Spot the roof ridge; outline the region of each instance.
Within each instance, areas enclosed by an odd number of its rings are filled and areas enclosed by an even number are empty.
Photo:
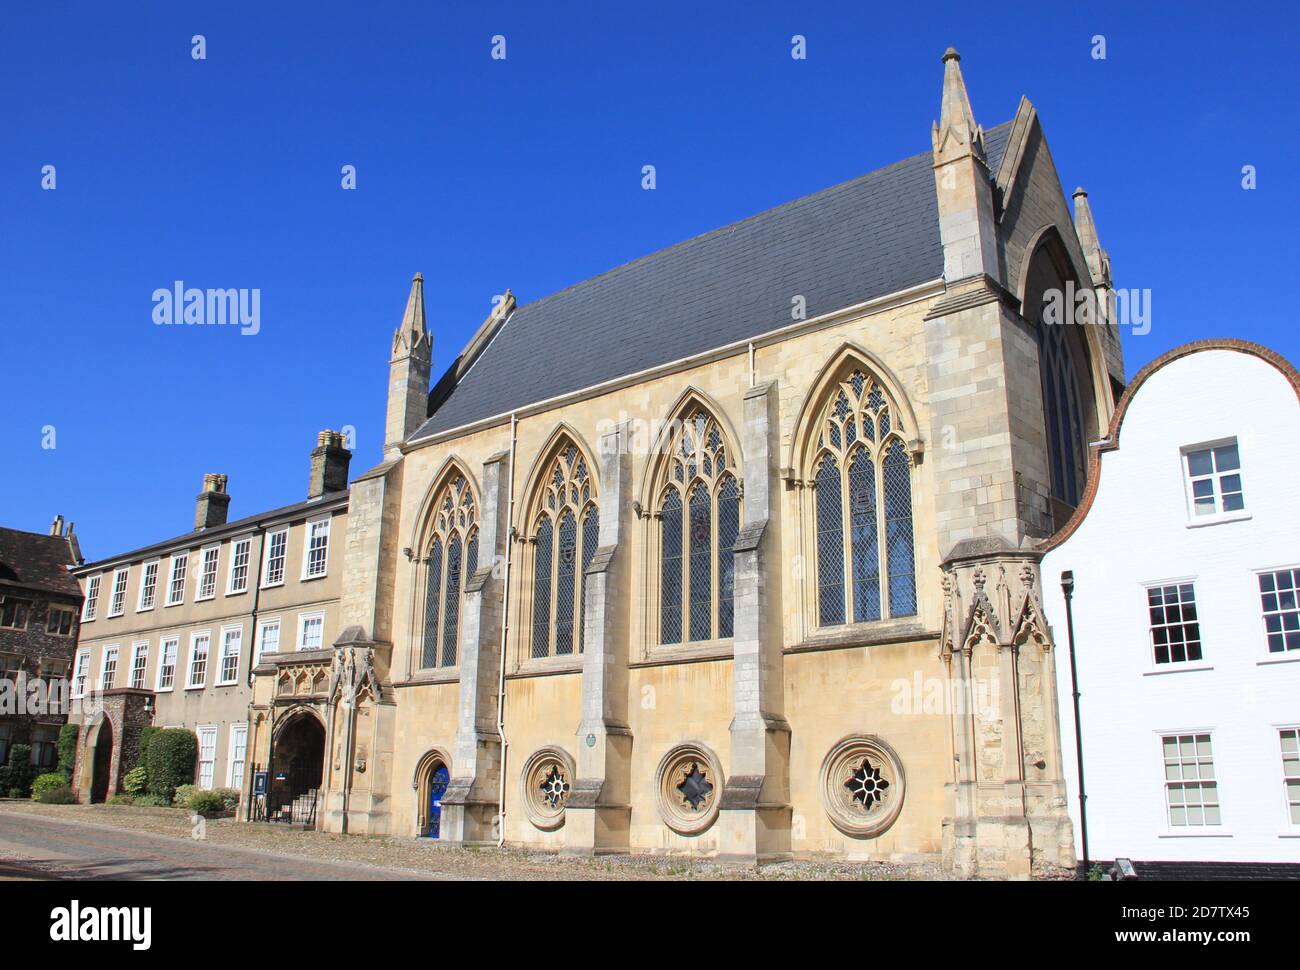
[[[161,552],[170,547],[188,546],[191,540],[199,540],[206,536],[223,536],[239,531],[242,526],[253,526],[263,520],[269,520],[319,507],[331,505],[350,496],[350,487],[345,489],[325,494],[315,499],[309,499],[274,508],[202,529],[196,529],[123,552],[102,557],[75,566],[76,572],[93,571],[107,563],[136,558],[146,553]]]
[[[856,186],[865,180],[911,163],[922,157],[932,158],[933,150],[926,150],[905,157],[888,164],[807,194],[776,205],[736,221],[704,232],[651,252],[569,285],[525,304],[518,304],[516,311],[525,311],[586,285],[611,276],[650,260],[661,257],[675,250],[768,217],[782,211],[824,196]],[[985,136],[1014,124],[1013,118],[984,131]]]
[[[824,313],[907,288],[942,275],[942,252],[931,150],[919,152],[655,250],[517,306],[469,368],[459,375],[450,367],[431,393],[426,420],[407,440],[412,441],[535,401],[541,401],[734,341],[740,336],[769,332],[794,291],[781,289],[796,285],[808,312]],[[985,131],[991,165],[1004,150],[1011,120]],[[575,335],[576,344],[562,351],[547,339],[556,329]],[[526,362],[524,378],[506,374]]]
[[[524,312],[584,286],[615,275],[690,245],[725,233],[729,234],[738,228],[752,222],[769,217],[783,210],[858,184],[866,179],[915,161],[919,156],[932,154],[924,151],[800,197],[784,202],[741,219],[687,238],[576,282],[518,307],[518,312]]]

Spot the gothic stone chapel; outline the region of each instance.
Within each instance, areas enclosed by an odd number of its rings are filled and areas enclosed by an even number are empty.
[[[975,121],[955,50],[944,54],[942,103],[928,151],[635,261],[526,305],[507,295],[431,389],[431,343],[419,274],[391,345],[384,460],[351,483],[340,635],[330,651],[271,654],[259,666],[250,728],[254,759],[266,763],[285,720],[309,713],[325,731],[321,825],[328,830],[551,848],[568,853],[691,853],[748,863],[816,854],[899,861],[935,857],[962,874],[1019,877],[1075,862],[1064,797],[1052,637],[1040,611],[1039,545],[1073,512],[1085,484],[1087,441],[1105,430],[1124,377],[1117,328],[1100,316],[1080,326],[1045,326],[1043,293],[1070,283],[1105,297],[1110,271],[1082,189],[1066,201],[1035,108],[1023,98],[1012,120],[986,131]],[[281,694],[295,682],[323,685],[306,700]]]

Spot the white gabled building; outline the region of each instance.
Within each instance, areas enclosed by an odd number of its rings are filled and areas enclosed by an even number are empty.
[[[1137,375],[1116,409],[1107,440],[1095,446],[1088,489],[1073,519],[1054,537],[1042,562],[1044,604],[1055,635],[1060,724],[1076,849],[1082,855],[1075,731],[1063,572],[1074,576],[1071,606],[1078,683],[1090,858],[1162,861],[1300,862],[1300,475],[1300,373],[1278,354],[1240,340],[1190,343],[1159,358]]]

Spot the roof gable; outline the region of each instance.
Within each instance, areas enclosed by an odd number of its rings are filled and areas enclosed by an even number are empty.
[[[0,581],[32,589],[80,597],[80,585],[68,570],[74,563],[70,542],[67,537],[38,534],[0,527]]]

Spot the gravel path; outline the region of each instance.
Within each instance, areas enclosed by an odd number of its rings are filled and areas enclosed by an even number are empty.
[[[193,838],[189,814],[178,810],[96,805],[53,806],[24,801],[0,801],[0,879],[20,877],[25,872],[58,878],[215,879],[657,880],[686,878],[708,880],[928,880],[952,878],[935,861],[907,865],[803,861],[767,865],[756,869],[674,857],[650,856],[616,856],[587,860],[522,849],[468,848],[441,845],[425,840],[341,835],[290,830],[277,826],[221,819],[205,822],[202,840]]]

